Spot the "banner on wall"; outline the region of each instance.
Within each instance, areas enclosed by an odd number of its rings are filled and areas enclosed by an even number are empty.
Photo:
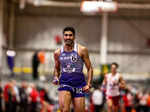
[[[111,64],[103,64],[100,66],[101,72],[101,74],[105,74],[110,72],[111,68],[110,70]]]
[[[16,53],[16,52],[12,50],[9,50],[6,52],[7,56],[7,60],[8,66],[11,72],[12,77],[14,75],[13,71],[15,63],[14,64],[14,60]]]
[[[110,66],[112,65],[108,64],[103,64],[101,65],[100,66],[100,71],[101,71],[97,81],[98,84],[102,84],[104,77],[104,75],[110,72]]]

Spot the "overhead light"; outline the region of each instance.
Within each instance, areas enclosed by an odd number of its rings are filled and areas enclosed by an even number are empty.
[[[117,11],[118,7],[117,2],[108,1],[110,2],[104,1],[83,1],[81,4],[81,12],[91,14],[93,14],[101,12],[113,12]]]
[[[83,1],[81,4],[81,9],[80,7],[81,12],[83,12],[89,14],[94,14],[98,12],[99,10],[98,4],[97,1]]]
[[[117,2],[114,2],[110,1],[108,2],[98,2],[98,6],[100,10],[100,11],[105,12],[116,12],[118,8],[118,6]]]

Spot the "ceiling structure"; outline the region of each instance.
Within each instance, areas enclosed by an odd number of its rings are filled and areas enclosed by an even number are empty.
[[[45,1],[58,2],[67,2],[80,3],[82,1],[115,1],[119,3],[131,3],[144,4],[150,4],[150,0],[12,0],[14,1],[18,1],[16,2],[21,1],[32,1],[30,2],[35,1]]]
[[[120,3],[150,3],[150,0],[112,0],[117,2]],[[63,2],[61,1],[68,2],[80,2],[84,0],[50,0],[48,1],[52,1]],[[88,0],[91,1],[93,0]],[[94,0],[97,1],[99,0]],[[103,0],[103,1],[104,1],[105,0]]]
[[[58,11],[58,15],[61,15],[64,9],[64,13],[62,14],[71,14],[68,12],[71,12],[72,16],[74,11],[76,16],[76,12],[80,14],[79,12],[81,4],[82,1],[111,1],[111,0],[12,0],[19,4],[20,9],[23,9],[28,6],[33,6],[36,7],[36,10],[32,13],[34,9],[32,8],[31,8],[32,10],[28,7],[29,8],[23,12],[25,12],[27,11],[28,14],[34,14],[34,16],[36,11],[38,15],[40,11],[37,10],[42,7],[42,14],[45,15],[50,14],[49,8],[53,8],[55,10],[55,16],[56,15]],[[150,17],[150,0],[113,0],[112,1],[116,1],[118,4],[118,14],[124,15],[135,16],[139,16],[144,15],[142,16]],[[59,9],[57,8],[61,8],[61,12],[60,10],[56,10],[54,8]],[[69,7],[69,11],[68,9]],[[132,10],[133,9],[135,10]],[[22,15],[22,12],[21,13]]]
[[[22,3],[27,3],[37,6],[49,6],[64,7],[80,7],[81,2],[86,0],[12,0],[14,1]],[[118,7],[120,8],[127,9],[125,8],[133,9],[131,8],[136,9],[150,9],[150,0],[87,0],[90,1],[116,1],[118,3]]]
[[[49,6],[64,7],[80,7],[81,2],[84,1],[116,1],[118,3],[118,7],[124,9],[124,8],[127,9],[125,8],[133,9],[131,8],[136,9],[150,9],[150,0],[11,0],[17,2],[24,4],[25,3],[31,4],[37,6]]]

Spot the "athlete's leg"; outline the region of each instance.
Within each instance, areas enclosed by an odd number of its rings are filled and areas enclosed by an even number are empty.
[[[120,96],[117,96],[113,98],[113,111],[115,112],[119,112],[120,104]]]
[[[61,112],[70,112],[70,107],[72,97],[71,99],[71,93],[68,91],[59,91],[59,105]]]
[[[113,108],[113,112],[119,112],[119,106],[118,105],[114,105]]]
[[[74,112],[85,112],[85,98],[83,97],[75,97],[73,100],[74,108]]]
[[[112,99],[107,99],[107,104],[108,112],[114,112],[112,111],[113,107],[113,103]]]

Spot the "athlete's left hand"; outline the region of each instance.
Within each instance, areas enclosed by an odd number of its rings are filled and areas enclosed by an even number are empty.
[[[89,92],[90,88],[90,87],[91,86],[87,85],[83,87],[83,91],[85,92]]]

